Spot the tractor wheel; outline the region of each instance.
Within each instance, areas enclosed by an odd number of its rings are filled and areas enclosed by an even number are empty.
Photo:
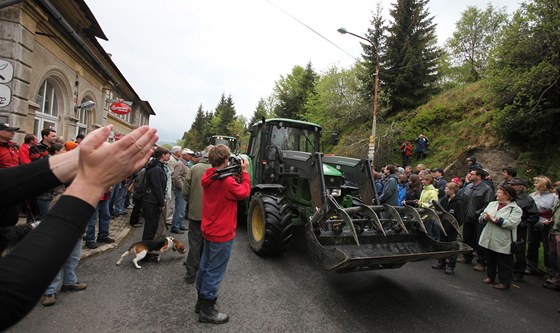
[[[260,193],[258,193],[253,196],[249,205],[247,220],[247,231],[251,248],[256,254],[271,255],[280,254],[288,248],[290,240],[292,236],[291,212],[288,200],[281,196],[276,196]]]

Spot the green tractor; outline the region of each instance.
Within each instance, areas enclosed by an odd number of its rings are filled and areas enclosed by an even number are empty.
[[[212,145],[217,145],[222,144],[228,146],[232,152],[237,152],[239,148],[238,143],[238,138],[230,136],[220,135],[214,135],[209,138],[208,139],[209,144]]]
[[[308,251],[314,261],[328,270],[339,272],[393,268],[398,268],[410,261],[418,261],[428,258],[439,259],[473,250],[462,242],[439,242],[429,237],[425,227],[426,221],[434,221],[445,234],[443,223],[448,223],[458,230],[459,226],[453,216],[441,210],[417,209],[410,207],[396,207],[379,204],[375,189],[369,160],[335,156],[327,156],[321,153],[320,147],[321,127],[312,123],[287,119],[266,119],[252,126],[247,154],[252,191],[244,206],[247,218],[247,229],[250,246],[254,252],[260,255],[274,255],[284,252],[289,246],[295,226],[304,226]]]

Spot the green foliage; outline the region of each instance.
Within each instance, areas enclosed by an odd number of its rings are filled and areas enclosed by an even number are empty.
[[[394,4],[390,14],[395,22],[387,28],[388,34],[386,41],[385,52],[382,58],[382,69],[380,77],[383,88],[391,92],[390,99],[391,105],[390,114],[395,114],[401,111],[412,109],[426,102],[431,95],[436,92],[437,87],[438,75],[436,71],[438,60],[441,55],[441,51],[436,45],[437,39],[435,30],[436,26],[426,9],[428,0],[399,0]]]
[[[457,82],[462,83],[474,82],[482,78],[486,69],[491,51],[498,42],[499,33],[502,28],[507,22],[507,15],[504,8],[497,10],[489,3],[485,10],[470,6],[463,12],[461,18],[456,24],[456,29],[452,37],[446,42],[454,67],[459,68]]]
[[[518,145],[529,144],[545,144],[550,140],[549,133],[555,132],[555,126],[560,120],[560,29],[560,3],[556,1],[535,0],[527,4],[523,4],[515,14],[511,23],[504,31],[501,44],[497,47],[491,67],[491,88],[494,95],[497,116],[495,120],[495,127],[502,138],[512,141]]]
[[[296,66],[292,69],[292,73],[285,78],[282,76],[280,80],[276,82],[274,93],[278,103],[276,106],[275,113],[279,117],[295,119],[301,119],[304,112],[304,106],[308,99],[313,96],[316,82],[318,76],[313,69],[311,63],[308,63],[305,69],[300,66]]]

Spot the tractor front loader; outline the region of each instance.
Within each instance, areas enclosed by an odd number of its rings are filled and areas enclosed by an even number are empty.
[[[251,248],[258,254],[276,254],[285,251],[289,245],[294,225],[304,225],[308,252],[314,261],[326,269],[337,272],[397,268],[410,261],[417,261],[429,258],[440,259],[473,250],[461,241],[447,242],[438,242],[428,235],[424,224],[432,220],[445,235],[444,224],[449,224],[459,231],[457,222],[450,213],[428,209],[416,209],[408,206],[400,207],[378,204],[370,165],[370,161],[338,156],[324,156],[319,150],[321,128],[315,124],[286,119],[269,119],[253,126],[247,156],[250,162],[250,172],[252,179],[252,192],[247,208],[247,227]]]

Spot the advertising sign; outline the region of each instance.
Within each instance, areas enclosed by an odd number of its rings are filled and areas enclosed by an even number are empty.
[[[110,110],[115,113],[118,114],[122,115],[127,114],[131,112],[131,107],[122,101],[118,101],[111,104],[109,107]]]

